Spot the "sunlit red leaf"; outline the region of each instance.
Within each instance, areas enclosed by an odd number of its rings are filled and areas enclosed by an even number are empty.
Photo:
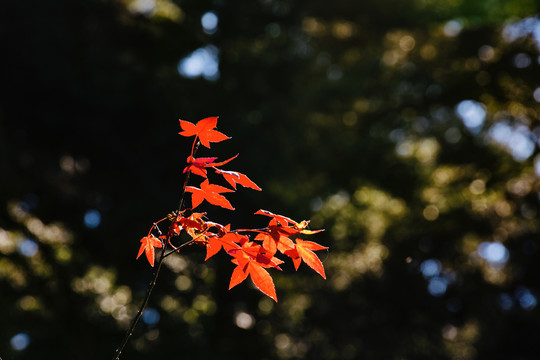
[[[210,142],[220,142],[231,138],[216,130],[214,130],[217,124],[218,117],[208,117],[197,122],[197,125],[187,121],[180,120],[180,125],[183,131],[179,132],[180,135],[188,137],[197,136],[203,146],[210,148]]]
[[[218,236],[223,236],[229,232],[230,230],[230,224],[225,226],[221,225],[221,224],[210,221],[207,221],[205,224],[206,228],[208,229],[212,228],[216,228],[218,232]]]
[[[288,250],[284,254],[292,258],[295,267],[297,270],[302,260],[310,267],[318,273],[326,280],[323,264],[317,256],[313,251],[321,250],[325,250],[329,248],[320,245],[316,243],[309,241],[304,241],[301,239],[296,239],[296,243],[294,249]]]
[[[183,173],[190,171],[192,173],[203,177],[207,177],[206,167],[211,166],[212,162],[218,158],[216,157],[194,158],[190,155],[187,159],[188,167],[184,168]]]
[[[241,250],[248,257],[250,261],[254,261],[259,265],[266,268],[273,267],[281,270],[278,265],[284,262],[274,256],[275,252],[273,253],[269,252],[267,248],[254,242],[246,241],[241,244]],[[234,255],[230,253],[233,251],[227,251],[232,255]]]
[[[222,175],[229,184],[236,190],[236,184],[239,184],[243,186],[251,188],[255,190],[261,191],[262,189],[258,186],[251,180],[245,175],[241,173],[233,171],[227,171],[216,169],[216,172]]]
[[[192,207],[193,209],[202,203],[203,199],[214,205],[226,208],[231,210],[235,210],[234,209],[228,200],[222,195],[219,193],[233,192],[235,191],[221,186],[209,183],[207,178],[201,185],[201,189],[191,186],[187,186],[186,191],[192,193]]]
[[[179,235],[181,230],[184,229],[193,237],[194,231],[198,231],[199,232],[203,231],[205,222],[201,219],[207,213],[192,213],[188,218],[178,215],[174,221],[171,224],[169,228],[169,233],[172,237],[172,235]]]
[[[257,266],[250,262],[248,267],[248,271],[251,278],[255,286],[261,291],[272,299],[277,302],[277,296],[272,278],[268,272],[264,268]]]
[[[237,264],[232,276],[229,289],[246,279],[249,274],[255,286],[265,294],[277,302],[277,297],[274,284],[270,275],[264,268],[273,267],[280,269],[278,265],[283,262],[275,257],[265,255],[263,247],[253,242],[243,241],[241,249],[234,249],[227,252],[236,258],[232,261]]]
[[[233,272],[229,286],[229,290],[235,286],[242,282],[246,279],[249,274],[255,286],[262,292],[277,302],[277,296],[274,284],[272,279],[270,275],[263,267],[252,261],[249,261],[243,264],[239,263]]]
[[[155,253],[154,249],[155,247],[160,248],[162,247],[162,242],[157,238],[151,235],[141,238],[141,245],[138,254],[136,258],[137,260],[142,254],[144,250],[146,257],[148,261],[153,268],[154,264]]]
[[[242,282],[247,278],[249,274],[247,270],[248,263],[247,263],[243,266],[237,265],[232,274],[229,286],[229,290]]]
[[[255,240],[262,240],[262,246],[268,254],[273,255],[279,250],[282,254],[289,250],[294,249],[294,243],[287,237],[280,234],[276,231],[274,231],[270,228],[268,232],[260,232],[255,238]]]
[[[188,166],[184,167],[183,173],[190,172],[199,175],[203,177],[207,177],[207,172],[206,168],[210,167],[214,167],[217,173],[222,170],[218,169],[216,167],[226,164],[236,158],[238,155],[228,159],[221,162],[213,162],[218,158],[216,157],[195,158],[190,155],[187,159]]]
[[[223,236],[214,236],[209,238],[207,246],[207,254],[205,260],[207,260],[218,252],[223,248],[228,252],[229,251],[234,248],[240,248],[240,246],[236,243],[240,241],[241,235],[234,233],[228,233]]]
[[[212,162],[211,166],[218,167],[224,165],[233,160],[237,157],[238,157],[238,154],[228,159],[221,162],[213,163]]]
[[[296,224],[297,223],[293,220],[287,217],[281,215],[273,214],[272,212],[265,210],[261,209],[255,212],[255,214],[256,214],[268,216],[273,218],[283,226],[287,226],[290,223]]]
[[[266,216],[273,217],[269,224],[268,228],[281,234],[282,235],[289,236],[297,234],[301,234],[310,235],[318,233],[324,231],[324,229],[318,230],[311,230],[307,229],[309,222],[308,220],[304,220],[298,223],[291,219],[287,217],[280,215],[274,214],[269,211],[260,209],[255,214],[265,215]]]

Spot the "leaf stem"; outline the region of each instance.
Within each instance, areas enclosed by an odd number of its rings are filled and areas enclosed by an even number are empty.
[[[182,194],[181,193],[178,209],[179,214],[182,210],[184,200],[187,186],[189,181],[191,172],[189,170],[186,175],[185,180],[183,185]],[[192,147],[192,151],[191,156],[194,157],[200,145],[200,141],[196,141],[198,139],[197,138],[195,139],[196,143],[196,145],[194,141],[194,147]]]

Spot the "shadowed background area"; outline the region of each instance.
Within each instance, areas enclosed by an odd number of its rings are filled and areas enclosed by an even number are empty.
[[[218,129],[233,138],[200,151],[199,156],[239,157],[227,167],[246,174],[263,189],[262,193],[242,188],[228,197],[237,210],[207,209],[212,220],[238,228],[265,226],[268,219],[252,213],[261,208],[299,220],[311,219],[311,229],[327,229],[309,239],[329,247],[329,253],[319,252],[327,271],[326,282],[303,264],[296,273],[290,264],[272,273],[280,302],[275,303],[246,283],[227,291],[233,264],[222,254],[204,263],[205,250],[195,246],[168,258],[147,309],[121,359],[475,359],[536,359],[540,351],[540,226],[539,221],[540,181],[540,24],[538,0],[408,1],[164,0],[18,0],[0,4],[0,36],[3,46],[0,107],[0,350],[1,359],[106,359],[112,356],[144,296],[153,271],[145,261],[135,260],[140,241],[153,223],[177,207],[183,180],[182,170],[192,142],[178,135],[178,118],[193,122],[208,116],[220,116]]]

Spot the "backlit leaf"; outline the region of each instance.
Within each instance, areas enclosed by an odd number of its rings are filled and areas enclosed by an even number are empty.
[[[137,260],[141,256],[144,250],[147,260],[153,268],[154,264],[155,254],[154,247],[161,248],[163,244],[160,240],[152,235],[141,238],[141,245],[138,254],[136,258]]]
[[[218,185],[210,184],[207,178],[201,185],[201,189],[191,186],[187,186],[186,191],[192,193],[192,207],[193,209],[202,203],[203,199],[214,205],[226,208],[231,210],[235,210],[234,209],[228,200],[222,195],[219,193],[231,192],[235,191]]]
[[[217,124],[218,117],[208,117],[197,122],[197,125],[187,121],[180,120],[180,125],[183,131],[179,132],[180,135],[188,137],[195,136],[199,139],[202,145],[210,149],[210,142],[220,142],[231,138],[224,134],[214,129]]]

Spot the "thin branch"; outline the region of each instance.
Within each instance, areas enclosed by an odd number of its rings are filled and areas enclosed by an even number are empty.
[[[176,247],[173,245],[169,243],[174,250],[173,250],[166,254],[165,255],[164,257],[167,257],[178,251],[185,246],[190,245],[195,242],[194,241],[193,239],[189,241],[180,245],[181,246]]]
[[[267,226],[266,228],[250,229],[236,229],[228,231],[230,232],[237,232],[235,233],[242,232],[257,232],[259,233],[264,232],[268,232],[269,230],[269,228]]]
[[[177,251],[181,248],[193,242],[193,241],[188,242],[178,247],[174,247],[170,242],[169,234],[166,242],[165,242],[159,257],[152,281],[149,285],[146,295],[137,313],[123,339],[120,345],[116,350],[113,360],[119,360],[121,354],[132,335],[136,326],[142,315],[157,281],[160,272],[161,266],[166,257]],[[186,188],[190,177],[190,172],[188,172],[185,178],[178,208],[178,213],[181,213],[186,192]],[[193,146],[192,147],[192,152],[191,156],[194,156],[198,149],[200,142],[196,138]],[[166,248],[168,242],[174,249],[174,250],[166,254]],[[153,225],[151,230],[155,227],[161,235],[161,230],[157,226],[157,221]],[[159,222],[165,219],[158,220]]]
[[[121,353],[127,344],[129,340],[132,335],[135,328],[142,315],[145,308],[148,302],[153,289],[155,287],[163,261],[165,257],[165,246],[161,252],[152,281],[149,285],[147,292],[142,304],[139,309],[135,317],[121,344],[117,349],[115,354],[112,360],[118,360]]]

